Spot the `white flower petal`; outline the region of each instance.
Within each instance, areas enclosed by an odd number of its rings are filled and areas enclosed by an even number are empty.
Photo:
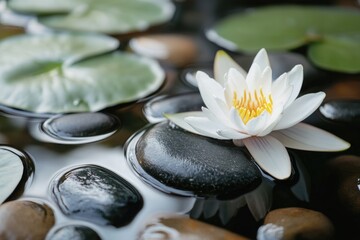
[[[216,54],[214,62],[214,74],[215,80],[219,82],[223,86],[225,82],[225,74],[227,74],[229,69],[231,68],[235,68],[239,73],[243,75],[245,79],[247,74],[246,71],[239,66],[228,54],[221,50],[216,53]]]
[[[288,80],[288,75],[289,74],[285,73],[281,75],[272,83],[272,88],[271,90],[273,98],[274,99],[276,99],[283,95],[283,94],[287,89],[289,87]]]
[[[218,129],[217,134],[227,139],[242,139],[250,137],[248,134],[244,134],[239,132],[235,130],[229,129],[222,129],[224,130],[219,130]]]
[[[223,225],[226,225],[231,219],[234,216],[238,213],[238,209],[247,205],[246,204],[245,198],[244,196],[240,196],[239,198],[231,200],[222,201],[220,202],[219,213],[219,217]]]
[[[271,94],[272,80],[272,71],[270,67],[266,67],[262,73],[260,85],[263,91],[263,92],[266,96],[270,94]]]
[[[213,79],[208,76],[207,74],[200,71],[198,71],[196,75],[197,80],[200,93],[203,100],[208,109],[211,111],[216,115],[220,116],[223,111],[220,108],[217,103],[215,99],[215,97],[224,98],[224,90],[222,86]]]
[[[283,226],[279,226],[271,223],[268,223],[268,224],[260,226],[258,229],[256,239],[259,240],[279,240],[283,239],[284,233],[284,228]]]
[[[269,184],[264,181],[260,184],[261,185],[251,192],[247,194],[245,194],[245,198],[249,209],[256,221],[262,220],[271,207],[272,203],[272,188]]]
[[[185,118],[190,116],[203,117],[204,117],[204,113],[200,111],[193,111],[191,112],[187,112],[172,114],[164,114],[165,117],[178,126],[188,131],[197,134],[201,134],[198,132],[186,122],[185,123]]]
[[[204,107],[202,107],[202,112],[204,113],[204,117],[208,118],[210,121],[214,122],[219,125],[223,125],[223,128],[228,128],[226,127],[232,128],[235,126],[227,119],[225,115],[217,116],[213,114],[210,110]],[[227,113],[226,114],[227,116]]]
[[[265,111],[259,116],[254,118],[247,122],[246,126],[246,130],[249,135],[251,135],[255,136],[262,132],[266,126],[266,124],[270,115],[267,111]]]
[[[270,67],[270,64],[268,56],[266,51],[263,47],[256,55],[253,61],[253,65],[254,63],[256,64],[260,67],[261,73],[265,68]]]
[[[261,76],[262,72],[258,64],[254,63],[253,63],[250,68],[248,74],[246,78],[246,83],[250,92],[254,92],[255,90],[260,89],[259,79],[261,79]]]
[[[205,199],[200,198],[196,198],[196,200],[193,207],[192,208],[190,212],[190,216],[195,219],[200,218],[203,212],[204,205]]]
[[[328,132],[310,125],[303,123],[299,123],[291,128],[272,132],[271,135],[275,137],[287,147],[296,149],[312,151],[339,151],[348,149],[350,146],[350,144],[334,135]]]
[[[283,109],[282,106],[274,106],[273,110],[269,118],[268,117],[268,122],[267,122],[265,127],[262,131],[262,132],[257,135],[260,136],[264,136],[270,133],[276,125],[281,119]]]
[[[216,123],[209,120],[208,118],[204,117],[196,117],[190,116],[185,118],[185,122],[187,123],[199,134],[204,136],[213,138],[218,139],[227,139],[223,137],[217,134],[217,131],[224,128],[222,125]]]
[[[235,69],[234,68],[230,68],[228,72],[228,76],[227,80],[229,84],[229,86],[233,89],[230,89],[234,92],[235,91],[240,97],[244,90],[247,90],[247,86],[245,78]]]
[[[291,173],[291,165],[290,158],[287,151],[282,143],[275,138],[269,135],[262,137],[253,137],[242,140],[250,153],[257,163],[261,168],[272,176],[278,179],[285,179],[289,177]]]
[[[302,87],[303,79],[303,66],[301,65],[296,65],[288,74],[288,82],[291,87],[292,85],[292,93],[287,103],[284,107],[286,109],[296,98],[299,95],[301,87]]]
[[[295,100],[288,108],[284,110],[283,115],[281,119],[277,125],[275,126],[274,130],[279,130],[291,127],[300,122],[312,114],[320,105],[325,97],[325,93],[321,92],[316,93],[308,94],[307,94]]]
[[[246,131],[246,127],[238,113],[238,112],[233,106],[232,109],[230,111],[230,121],[236,126],[236,130],[237,130],[243,133],[247,133]]]

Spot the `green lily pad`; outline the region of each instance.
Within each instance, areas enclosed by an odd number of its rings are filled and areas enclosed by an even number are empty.
[[[17,186],[20,181],[21,180],[24,168],[21,160],[20,157],[13,153],[4,149],[0,149],[0,204],[5,200],[7,199]]]
[[[100,35],[80,34],[50,34],[46,35],[30,35],[8,38],[0,42],[0,99],[0,103],[7,106],[37,113],[59,113],[97,111],[112,106],[137,100],[154,92],[161,86],[164,80],[164,72],[155,61],[129,54],[119,52],[105,53],[115,48],[114,39]]]
[[[9,2],[9,8],[17,12],[31,14],[39,15],[38,22],[43,25],[50,28],[80,31],[100,32],[110,34],[126,33],[146,30],[151,26],[163,23],[171,19],[174,12],[174,6],[170,1],[166,0],[103,0],[99,1],[79,0],[68,0],[64,1],[52,0],[13,0]]]
[[[260,8],[232,15],[222,20],[216,24],[212,31],[213,37],[217,36],[233,45],[237,50],[253,52],[257,51],[261,48],[265,48],[269,50],[285,50],[295,48],[307,43],[320,40],[324,35],[346,33],[360,33],[360,12],[354,10],[338,8],[295,6],[275,6]],[[211,40],[217,41],[216,38]]]
[[[310,45],[308,51],[308,56],[316,65],[325,69],[329,69],[351,73],[356,73],[360,72],[360,34],[356,35],[327,36],[322,42],[316,43]]]
[[[290,50],[308,44],[317,44],[314,48],[309,50],[311,60],[320,67],[331,70],[348,72],[356,70],[349,65],[360,65],[351,58],[342,58],[344,61],[340,63],[336,60],[324,60],[327,59],[333,59],[339,57],[339,51],[343,51],[342,55],[346,55],[351,56],[355,55],[352,46],[358,46],[358,38],[347,36],[360,35],[360,12],[356,10],[352,9],[329,7],[299,6],[271,6],[250,10],[232,15],[218,22],[207,34],[208,38],[214,42],[224,47],[234,51],[255,52],[262,48],[269,50]],[[337,51],[333,51],[327,52],[326,49],[333,49],[337,47],[342,47]]]

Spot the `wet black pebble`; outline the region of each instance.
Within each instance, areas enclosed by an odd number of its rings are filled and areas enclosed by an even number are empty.
[[[129,183],[124,179],[116,174],[104,168],[92,164],[87,166],[83,166],[70,170],[54,181],[52,185],[52,196],[64,214],[71,218],[80,219],[102,225],[112,225],[116,227],[123,226],[131,222],[143,206],[143,199],[139,192]]]
[[[325,118],[329,120],[343,122],[353,124],[359,124],[360,122],[360,100],[333,100],[323,104],[320,108],[320,112]]]
[[[70,114],[52,118],[44,122],[43,126],[43,130],[50,135],[61,139],[74,138],[92,137],[107,134],[115,131],[119,128],[120,124],[118,118],[112,115],[98,112],[99,113],[84,113]]]
[[[221,199],[235,198],[257,187],[261,182],[261,174],[257,167],[251,161],[251,157],[244,148],[236,147],[232,142],[216,140],[199,136],[185,131],[176,127],[174,128],[167,122],[162,122],[149,129],[139,140],[136,146],[136,156],[139,164],[148,176],[142,176],[156,187],[160,188],[167,187],[172,188],[168,191],[183,195],[210,196],[215,196]],[[156,179],[155,182],[150,179]]]

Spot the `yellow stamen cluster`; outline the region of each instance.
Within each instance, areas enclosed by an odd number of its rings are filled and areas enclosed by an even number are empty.
[[[262,114],[265,110],[272,114],[273,105],[273,101],[270,93],[267,97],[263,94],[263,92],[261,88],[259,92],[255,90],[253,94],[244,90],[244,92],[241,98],[239,100],[236,92],[234,92],[233,97],[233,105],[237,111],[244,123],[245,125],[250,120],[254,118],[260,116],[258,115]]]

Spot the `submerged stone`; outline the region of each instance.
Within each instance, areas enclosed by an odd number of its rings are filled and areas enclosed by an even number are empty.
[[[215,196],[219,199],[228,199],[237,197],[256,188],[261,182],[261,173],[252,161],[251,157],[245,149],[240,147],[235,146],[232,142],[212,139],[196,135],[185,131],[179,128],[170,126],[168,122],[162,122],[154,126],[146,131],[137,142],[135,152],[139,168],[140,169],[136,169],[145,180],[154,186],[162,190],[183,195],[204,197]]]
[[[92,113],[81,113],[64,115],[52,118],[44,122],[43,126],[43,130],[50,135],[57,138],[64,139],[74,139],[79,138],[94,137],[113,133],[118,129],[120,124],[118,119],[112,115],[98,112]]]
[[[14,239],[18,240],[23,239],[45,239],[45,237],[48,232],[54,224],[55,220],[53,212],[50,207],[45,204],[36,203],[31,201],[13,201],[4,203],[0,207],[0,239]]]
[[[164,114],[167,113],[167,114],[191,111],[200,111],[202,106],[204,106],[204,103],[199,93],[184,93],[186,94],[181,94],[173,96],[165,96],[154,99],[145,104],[144,109],[144,114],[149,122],[157,122],[161,121],[165,119]]]
[[[359,124],[360,122],[360,100],[334,100],[325,103],[320,107],[320,111],[321,113],[326,119],[334,121],[344,122],[352,124]]]
[[[141,234],[139,239],[143,240],[160,239],[182,239],[201,240],[205,239],[210,240],[216,240],[220,239],[225,240],[247,240],[248,238],[238,235],[224,229],[208,224],[182,216],[176,216],[172,217],[164,217],[156,220],[157,223],[149,224]]]
[[[102,225],[111,225],[117,227],[123,226],[131,222],[143,206],[143,200],[140,194],[131,184],[121,177],[114,173],[104,168],[92,165],[78,167],[65,173],[53,182],[52,187],[52,196],[64,214],[75,219],[80,219]]]
[[[303,239],[312,240],[325,240],[334,238],[334,227],[330,220],[323,214],[319,212],[313,210],[302,208],[290,207],[292,208],[283,208],[274,210],[268,213],[264,221],[264,225],[269,224],[273,224],[283,229],[283,237],[280,239],[287,240]]]
[[[57,229],[48,236],[47,235],[47,240],[62,240],[66,239],[77,240],[101,240],[100,236],[92,229],[88,227],[79,225],[68,225]]]

